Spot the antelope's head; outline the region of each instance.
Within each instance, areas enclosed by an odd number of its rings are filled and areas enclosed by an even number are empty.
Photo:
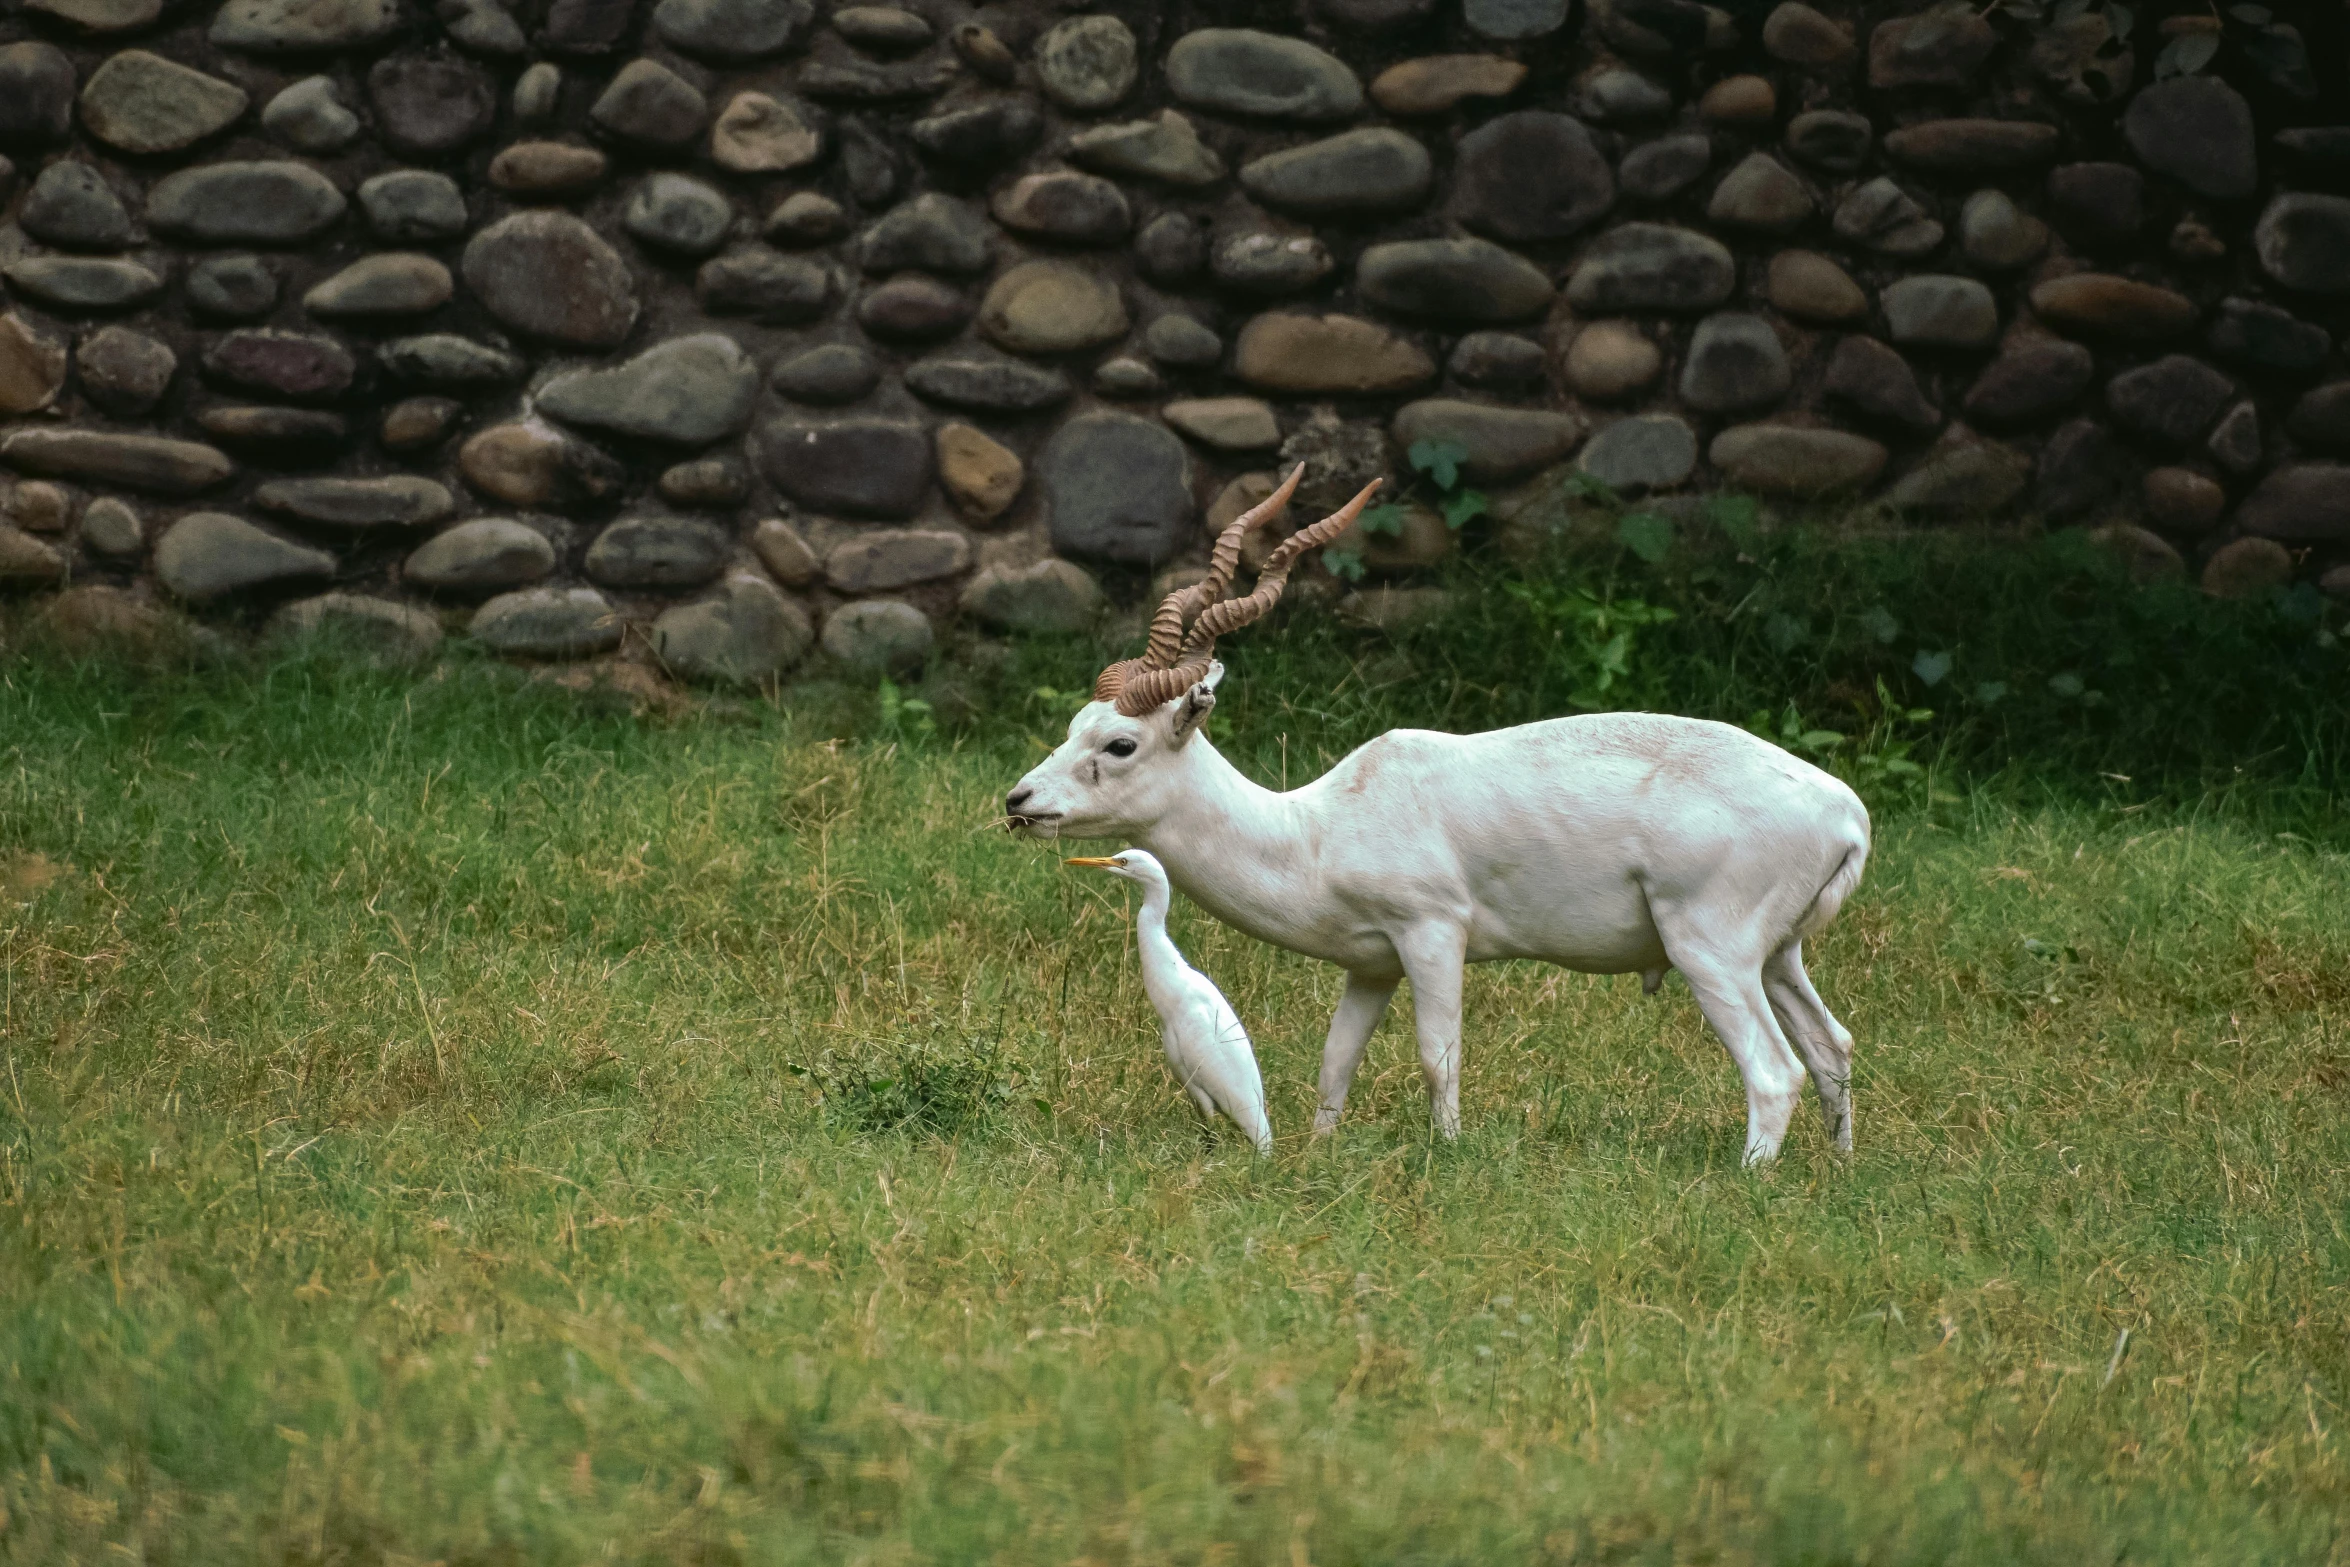
[[[1093,700],[1073,716],[1066,740],[1012,789],[1005,800],[1007,824],[1014,832],[1037,837],[1133,837],[1159,821],[1187,790],[1181,758],[1211,710],[1224,667],[1212,657],[1216,638],[1262,617],[1276,605],[1299,558],[1350,528],[1380,483],[1375,480],[1341,510],[1289,536],[1269,556],[1253,591],[1239,598],[1225,598],[1247,533],[1283,512],[1304,473],[1301,464],[1275,493],[1231,523],[1218,538],[1205,579],[1167,596],[1154,616],[1145,654],[1107,667],[1097,679]]]

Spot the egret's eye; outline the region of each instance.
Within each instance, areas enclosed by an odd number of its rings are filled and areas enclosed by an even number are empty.
[[[1103,748],[1106,753],[1114,757],[1124,758],[1133,755],[1137,749],[1136,742],[1130,738],[1121,737],[1110,742]]]

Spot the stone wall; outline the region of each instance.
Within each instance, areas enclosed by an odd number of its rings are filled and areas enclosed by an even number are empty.
[[[2177,4],[1707,6],[1681,0],[1326,0],[1207,4],[818,6],[785,0],[16,0],[1,23],[0,462],[8,471],[0,583],[59,597],[60,625],[123,629],[182,612],[234,624],[353,625],[404,646],[458,633],[515,656],[582,657],[639,632],[672,667],[709,678],[766,678],[821,648],[865,666],[917,662],[957,615],[999,628],[1069,626],[1202,548],[1203,528],[1297,456],[1325,501],[1428,437],[1459,443],[1470,479],[1501,491],[1576,466],[1626,495],[1726,486],[1791,500],[1863,495],[1920,518],[2021,514],[2106,523],[2147,570],[2190,565],[2227,592],[2308,575],[2350,589],[2350,378],[2338,350],[2350,269],[2350,126],[2339,126],[2342,17],[2309,6],[2297,63],[2276,25]],[[1374,572],[1425,568],[1454,540],[1418,510],[1366,551]],[[2200,73],[2157,78],[2157,55],[2199,28],[2224,28]]]

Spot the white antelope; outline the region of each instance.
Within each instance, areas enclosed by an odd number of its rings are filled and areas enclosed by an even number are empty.
[[[1219,919],[1261,940],[1339,965],[1349,976],[1323,1049],[1315,1133],[1335,1129],[1366,1044],[1403,977],[1412,980],[1418,1050],[1436,1130],[1457,1136],[1464,963],[1531,957],[1592,974],[1641,972],[1651,990],[1677,967],[1742,1075],[1748,1100],[1747,1163],[1778,1153],[1808,1067],[1837,1149],[1851,1149],[1850,1035],[1823,1003],[1801,964],[1802,941],[1828,924],[1860,880],[1870,841],[1867,811],[1846,785],[1767,742],[1729,724],[1637,712],[1565,717],[1472,736],[1397,729],[1361,746],[1315,782],[1278,794],[1242,776],[1201,733],[1223,669],[1211,656],[1215,639],[1268,613],[1298,558],[1349,527],[1377,485],[1274,549],[1251,594],[1225,599],[1245,533],[1284,508],[1303,471],[1222,533],[1204,582],[1170,595],[1155,614],[1147,653],[1107,668],[1060,746],[1007,794],[1011,829],[1039,838],[1127,838],[1156,854],[1176,886]]]

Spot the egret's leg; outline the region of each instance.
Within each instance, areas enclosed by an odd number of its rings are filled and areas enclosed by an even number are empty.
[[[1313,1130],[1317,1137],[1334,1131],[1346,1105],[1352,1081],[1371,1036],[1392,1000],[1398,980],[1367,980],[1351,974],[1329,1027],[1319,1077],[1319,1103]]]
[[[1414,1018],[1422,1068],[1429,1095],[1431,1118],[1436,1131],[1449,1140],[1459,1133],[1459,1088],[1466,930],[1456,926],[1432,925],[1415,928],[1395,943],[1413,989]]]
[[[1772,955],[1763,965],[1763,986],[1780,1024],[1808,1068],[1837,1151],[1847,1153],[1852,1149],[1853,1115],[1850,1085],[1853,1038],[1821,1001],[1802,964],[1800,942],[1790,943]]]

